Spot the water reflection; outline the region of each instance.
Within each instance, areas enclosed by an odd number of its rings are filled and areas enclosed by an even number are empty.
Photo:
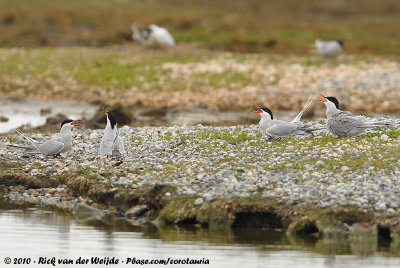
[[[66,257],[73,258],[99,256],[114,256],[122,259],[127,257],[146,258],[188,258],[209,258],[211,263],[210,267],[220,267],[225,264],[234,267],[308,267],[312,265],[318,267],[341,267],[350,265],[370,267],[395,266],[400,265],[400,259],[396,257],[400,251],[388,242],[371,244],[365,243],[352,243],[345,239],[330,239],[313,236],[286,236],[284,232],[279,230],[245,228],[217,230],[192,226],[186,227],[149,225],[145,226],[135,226],[125,219],[119,219],[112,223],[106,224],[96,220],[78,220],[68,213],[1,203],[0,208],[0,246],[0,259],[6,256],[15,257],[56,256],[57,258]]]
[[[8,118],[8,122],[0,122],[0,133],[5,133],[12,130],[13,128],[17,128],[23,125],[27,125],[34,127],[44,125],[48,116],[55,115],[60,113],[65,115],[68,117],[77,119],[90,118],[96,112],[97,107],[81,101],[65,101],[53,100],[47,101],[32,99],[8,98],[0,98],[0,116]],[[41,109],[48,110],[49,114],[42,114]]]

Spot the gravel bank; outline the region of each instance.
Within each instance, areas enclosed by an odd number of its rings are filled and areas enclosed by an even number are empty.
[[[47,50],[35,49],[30,50],[8,49],[0,49],[0,58],[8,69],[1,74],[0,97],[82,100],[91,103],[101,103],[112,104],[118,102],[134,109],[142,107],[186,108],[199,107],[217,111],[248,110],[254,105],[264,105],[272,109],[299,110],[309,95],[322,93],[338,97],[347,110],[360,111],[372,113],[399,114],[400,82],[399,62],[397,58],[372,57],[352,55],[344,55],[335,60],[329,61],[316,56],[285,56],[262,54],[237,54],[216,52],[183,46],[171,50],[159,51],[138,51],[130,46],[98,49],[88,48],[60,48]]]
[[[144,198],[160,200],[152,217],[177,198],[188,198],[193,208],[199,208],[226,200],[257,200],[273,202],[282,207],[308,206],[314,209],[355,208],[366,213],[376,213],[387,218],[397,215],[400,204],[400,161],[399,156],[400,131],[396,129],[400,124],[400,119],[393,117],[384,117],[392,122],[393,128],[371,130],[359,138],[338,139],[321,131],[311,136],[269,142],[262,138],[257,126],[206,127],[202,126],[148,127],[134,128],[126,126],[120,129],[125,142],[127,154],[121,162],[117,159],[100,158],[96,153],[103,130],[74,130],[73,150],[61,159],[26,157],[5,147],[4,144],[21,144],[25,142],[16,135],[4,138],[0,153],[2,167],[0,184],[6,185],[1,189],[12,200],[22,200],[41,205],[53,205],[73,211],[77,203],[85,203],[106,211],[124,213],[130,207],[140,204]],[[307,123],[315,127],[322,127],[323,119]],[[48,137],[37,133],[33,138],[44,139]],[[122,208],[115,200],[126,203]],[[144,211],[153,209],[149,203]],[[158,192],[154,192],[154,187],[160,187]],[[142,189],[149,189],[145,194]]]

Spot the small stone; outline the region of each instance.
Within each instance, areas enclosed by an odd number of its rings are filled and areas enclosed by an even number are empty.
[[[202,205],[204,202],[203,198],[199,198],[195,200],[194,205],[197,206]]]
[[[206,202],[210,202],[214,200],[213,199],[214,197],[210,195],[208,195],[204,198],[206,198]]]
[[[390,209],[387,209],[386,213],[388,217],[390,217],[394,215],[395,214],[395,210],[392,208],[388,208]]]
[[[164,194],[166,195],[164,196],[170,197],[172,195],[170,194],[172,193],[168,192]]]
[[[83,203],[77,203],[74,210],[74,214],[78,217],[80,218],[84,218],[101,215],[102,213],[102,211],[96,208]]]
[[[314,164],[318,167],[325,167],[325,165],[324,161],[320,160],[319,160]]]
[[[147,205],[137,205],[133,207],[132,207],[126,211],[125,215],[127,218],[138,217],[142,215],[149,210]]]
[[[57,190],[56,191],[60,193],[64,193],[65,191],[65,189],[60,187],[55,189]]]
[[[350,170],[350,168],[346,166],[342,166],[341,170],[344,172],[346,172],[346,171]]]
[[[385,134],[384,134],[379,138],[383,141],[387,141],[389,137]]]
[[[10,119],[4,116],[0,116],[0,122],[8,122],[9,120]]]
[[[56,191],[56,189],[52,188],[48,190],[49,195],[50,194],[54,194]]]
[[[379,210],[386,210],[386,203],[384,202],[378,202],[375,206],[376,209]]]
[[[51,108],[41,108],[40,111],[41,116],[42,115],[46,115],[51,113]]]

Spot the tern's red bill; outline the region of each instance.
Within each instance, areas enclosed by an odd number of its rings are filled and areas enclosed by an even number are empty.
[[[81,125],[77,124],[79,120],[76,120],[72,122],[71,121],[70,125],[74,126],[77,127],[75,126],[79,126]]]
[[[322,99],[317,99],[317,101],[323,102],[327,102],[328,100],[327,99],[324,95],[320,94],[322,97]]]
[[[254,106],[255,108],[259,110],[260,111],[252,111],[250,112],[257,113],[263,113],[262,109],[259,107],[258,106]]]

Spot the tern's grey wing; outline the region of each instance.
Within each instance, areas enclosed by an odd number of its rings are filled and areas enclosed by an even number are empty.
[[[123,139],[118,135],[115,140],[114,147],[115,150],[117,151],[121,154],[125,154],[124,143]]]
[[[362,116],[355,116],[348,112],[341,112],[329,117],[328,116],[327,126],[330,131],[334,134],[340,137],[345,136],[357,136],[362,133],[362,130],[358,129],[368,120],[364,117]]]
[[[37,144],[37,148],[42,154],[47,155],[55,155],[61,152],[61,151],[64,147],[64,143],[57,141],[53,140],[49,140],[42,144],[38,145]]]
[[[359,127],[364,124],[367,120],[367,118],[363,116],[355,116],[348,112],[342,112],[338,114],[335,116],[331,118],[335,120],[334,122],[337,126],[337,127],[345,129],[350,129]]]
[[[11,145],[7,145],[8,148],[12,148],[13,149],[22,151],[31,153],[34,152],[40,153],[41,152],[37,151],[37,148],[35,147],[25,146]]]
[[[112,153],[114,142],[116,138],[116,131],[112,130],[105,130],[104,135],[102,138],[100,146],[100,154],[103,155],[111,155]]]
[[[280,138],[293,136],[297,134],[297,131],[299,127],[299,125],[290,123],[285,123],[287,124],[277,124],[267,129],[266,132],[268,135],[274,138]]]
[[[124,142],[122,138],[118,136],[118,150],[120,153],[121,154],[125,154],[124,143]]]

